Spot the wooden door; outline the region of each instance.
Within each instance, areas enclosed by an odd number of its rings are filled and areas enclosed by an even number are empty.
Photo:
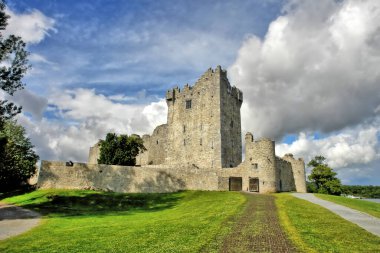
[[[232,191],[242,191],[242,178],[240,177],[230,177],[229,180],[229,190]]]
[[[259,192],[259,179],[257,178],[250,178],[249,181],[249,191],[254,192]]]

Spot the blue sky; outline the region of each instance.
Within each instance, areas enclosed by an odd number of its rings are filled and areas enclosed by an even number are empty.
[[[211,1],[52,1],[10,1],[9,4],[15,12],[24,13],[36,9],[55,20],[54,28],[42,42],[29,47],[31,52],[40,53],[59,66],[53,78],[49,72],[45,83],[41,83],[41,75],[35,79],[29,78],[30,88],[40,92],[46,92],[46,82],[49,86],[54,81],[58,86],[71,88],[80,87],[96,88],[97,92],[109,95],[127,91],[131,93],[145,89],[151,94],[161,95],[163,91],[169,88],[177,82],[182,84],[196,79],[199,74],[207,68],[216,64],[227,66],[232,64],[243,39],[249,34],[264,36],[270,20],[277,16],[281,10],[281,5],[277,3],[268,3],[261,1],[239,1],[235,2],[227,1],[216,2]]]
[[[323,154],[345,184],[380,184],[380,74],[378,68],[380,61],[380,4],[376,1],[333,0],[309,1],[288,0],[242,1],[67,1],[8,0],[8,12],[11,16],[7,32],[19,35],[27,42],[32,68],[25,77],[26,89],[17,93],[12,99],[25,107],[18,120],[25,127],[42,159],[85,161],[89,147],[108,132],[149,134],[155,126],[166,122],[165,91],[176,85],[193,84],[207,68],[219,65],[228,70],[230,81],[244,92],[244,104],[242,108],[242,131],[253,131],[255,138],[270,137],[277,141],[276,149],[279,155],[291,152],[308,160],[314,156]]]

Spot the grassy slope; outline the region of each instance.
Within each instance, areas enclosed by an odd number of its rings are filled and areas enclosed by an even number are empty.
[[[42,225],[22,235],[0,242],[0,252],[7,252],[196,252],[206,247],[208,252],[217,251],[224,235],[229,232],[228,220],[238,213],[245,201],[245,197],[239,193],[225,192],[186,192],[167,194],[123,194],[99,193],[88,191],[45,190],[31,193],[7,199],[4,201],[36,210],[44,214],[44,220]]]
[[[343,205],[350,208],[355,209],[359,211],[367,213],[378,218],[380,218],[380,203],[378,203],[357,199],[352,199],[344,197],[339,196],[335,196],[323,194],[316,194],[314,195],[322,199],[333,202],[337,204]]]
[[[326,209],[307,201],[296,198],[288,194],[276,194],[276,203],[278,207],[281,222],[291,239],[302,252],[380,252],[380,238],[366,231],[351,223],[332,213]]]

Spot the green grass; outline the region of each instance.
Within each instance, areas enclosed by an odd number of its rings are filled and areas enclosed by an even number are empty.
[[[344,253],[349,252],[380,252],[380,238],[349,222],[320,206],[304,200],[299,199],[288,194],[276,194],[276,204],[278,208],[281,224],[295,245],[302,252],[340,252]]]
[[[239,213],[246,200],[242,194],[231,192],[210,192],[190,191],[166,194],[131,194],[109,193],[89,191],[55,190],[40,190],[31,193],[6,199],[3,201],[35,210],[43,214],[43,221],[41,225],[21,235],[0,242],[0,252],[197,252],[201,251],[210,252],[217,252],[224,236],[228,234],[232,225],[232,218]]]
[[[377,203],[364,200],[356,199],[352,199],[344,197],[339,196],[335,196],[323,194],[313,194],[316,196],[322,199],[333,202],[337,204],[343,205],[350,208],[355,209],[359,211],[367,213],[375,217],[380,218],[380,203]]]

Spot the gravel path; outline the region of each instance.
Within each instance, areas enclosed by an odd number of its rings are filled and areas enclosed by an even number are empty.
[[[278,253],[297,252],[285,234],[280,225],[275,204],[275,197],[270,195],[258,194],[247,194],[248,202],[243,213],[237,221],[233,228],[231,233],[225,237],[220,252],[225,253],[259,252],[274,252]]]
[[[27,231],[32,228],[38,225],[40,221],[39,214],[30,210],[24,209],[16,206],[4,204],[5,203],[0,203],[0,241],[8,238],[22,233]]]
[[[326,208],[345,219],[359,226],[375,235],[380,236],[380,219],[350,208],[340,205],[318,198],[312,194],[308,193],[293,193],[293,196],[303,199],[322,206]]]

